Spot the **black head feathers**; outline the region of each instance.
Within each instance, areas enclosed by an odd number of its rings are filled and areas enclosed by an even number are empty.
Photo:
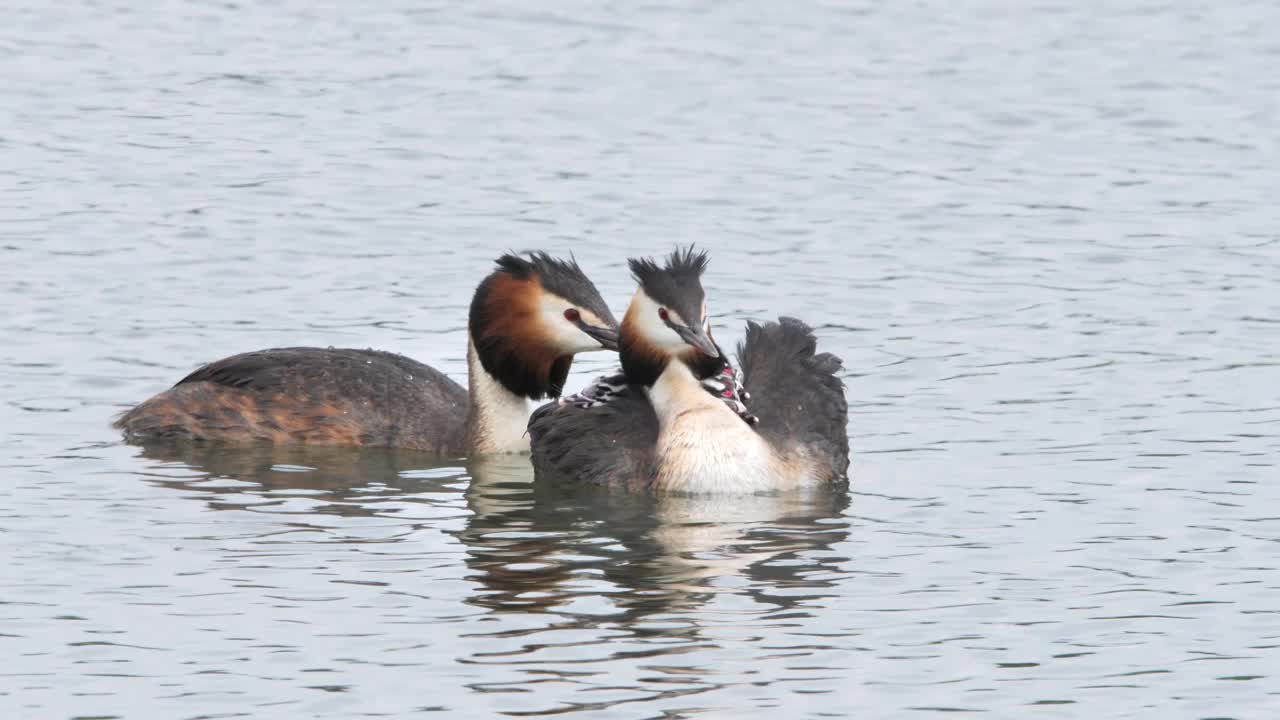
[[[568,260],[555,259],[543,251],[533,251],[522,256],[514,253],[505,254],[496,260],[496,271],[506,273],[519,280],[537,279],[545,290],[563,298],[579,308],[588,310],[607,323],[616,326],[616,321],[597,289],[572,257]]]
[[[629,259],[629,266],[635,278],[645,293],[657,303],[675,310],[686,322],[696,326],[700,324],[705,295],[700,279],[708,264],[708,257],[705,251],[696,250],[692,245],[684,249],[677,249],[668,256],[664,267],[660,267],[649,258]]]

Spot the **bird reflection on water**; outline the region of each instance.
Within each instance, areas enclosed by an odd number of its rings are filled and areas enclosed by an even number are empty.
[[[526,461],[496,458],[471,467],[473,478],[466,497],[473,515],[460,536],[468,548],[469,562],[486,591],[468,601],[496,610],[551,609],[565,606],[587,594],[611,600],[615,611],[638,618],[653,613],[698,607],[714,593],[713,580],[739,575],[750,581],[748,592],[759,601],[790,607],[806,598],[801,587],[822,595],[821,563],[838,563],[841,558],[806,556],[807,551],[825,550],[848,535],[847,526],[839,518],[849,499],[844,487],[796,496],[656,496],[570,484],[530,483]]]
[[[786,610],[829,594],[844,559],[830,550],[849,535],[848,521],[841,516],[849,501],[846,487],[825,488],[800,495],[754,495],[730,497],[654,496],[604,488],[533,483],[527,456],[497,456],[472,461],[450,460],[408,451],[267,445],[230,448],[213,445],[155,444],[143,447],[143,456],[154,462],[152,482],[204,500],[211,509],[279,513],[291,526],[304,521],[295,508],[285,512],[280,508],[302,495],[312,500],[308,512],[329,517],[404,519],[409,526],[394,538],[421,541],[420,530],[435,530],[458,542],[476,592],[457,601],[496,612],[543,612],[592,623],[605,619],[615,627],[659,613],[697,609],[721,591],[741,592],[755,601]],[[406,504],[428,504],[435,520],[404,517]],[[401,587],[397,590],[430,593],[431,589]]]

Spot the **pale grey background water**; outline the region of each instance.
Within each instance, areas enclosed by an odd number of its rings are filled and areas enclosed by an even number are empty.
[[[924,717],[953,710],[999,717],[1265,718],[1280,715],[1280,498],[1274,461],[1280,448],[1280,214],[1276,209],[1280,7],[1273,2],[808,2],[556,3],[5,3],[0,31],[0,353],[0,717],[19,718],[538,716],[633,718]],[[630,292],[623,258],[694,240],[714,252],[708,284],[721,339],[737,339],[743,320],[791,313],[809,320],[848,366],[852,486],[801,506],[763,498],[666,503],[530,490],[523,462],[455,468],[381,452],[141,454],[107,429],[109,418],[205,361],[238,351],[298,343],[395,349],[463,376],[464,306],[493,256],[510,247],[575,253],[619,312]],[[599,356],[576,365],[575,386],[608,365]]]

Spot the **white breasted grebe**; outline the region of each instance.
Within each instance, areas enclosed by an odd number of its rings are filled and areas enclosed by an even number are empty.
[[[625,380],[605,379],[585,394],[544,406],[533,414],[529,427],[536,476],[665,492],[700,493],[750,493],[794,489],[839,481],[848,469],[847,406],[843,383],[836,375],[843,363],[831,353],[816,353],[816,340],[809,326],[791,317],[764,324],[748,323],[745,340],[737,346],[741,372],[735,374],[712,337],[701,282],[707,255],[690,249],[673,253],[662,268],[647,258],[629,262],[639,286],[621,325],[620,351]],[[732,383],[740,376],[743,392],[736,391]],[[707,392],[709,382],[719,382],[714,394]]]
[[[479,284],[470,306],[467,355],[470,392],[435,369],[395,353],[361,349],[281,348],[240,354],[205,365],[165,391],[124,413],[114,424],[132,442],[173,439],[237,443],[258,442],[405,448],[449,455],[528,452],[529,400],[559,397],[576,353],[617,348],[617,323],[597,290],[576,262],[559,260],[537,251],[523,256],[509,254],[498,258],[496,269]]]

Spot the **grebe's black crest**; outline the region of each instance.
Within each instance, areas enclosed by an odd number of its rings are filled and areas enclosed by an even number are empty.
[[[473,297],[469,315],[469,333],[483,368],[513,394],[536,400],[559,397],[572,364],[573,355],[564,353],[548,343],[539,320],[540,306],[545,294],[557,296],[577,307],[594,315],[616,333],[617,323],[598,291],[575,261],[555,259],[542,252],[530,252],[522,256],[511,253],[497,259],[495,271],[482,281]]]
[[[616,321],[599,292],[574,259],[562,260],[552,257],[543,251],[526,252],[527,258],[510,252],[496,260],[497,269],[521,280],[537,279],[544,289],[594,314],[616,328]]]
[[[706,252],[697,250],[692,245],[687,248],[675,250],[667,257],[665,267],[660,267],[649,258],[629,259],[629,265],[634,277],[646,294],[656,302],[675,311],[688,323],[694,325],[701,324],[705,293],[700,280],[709,262]]]

